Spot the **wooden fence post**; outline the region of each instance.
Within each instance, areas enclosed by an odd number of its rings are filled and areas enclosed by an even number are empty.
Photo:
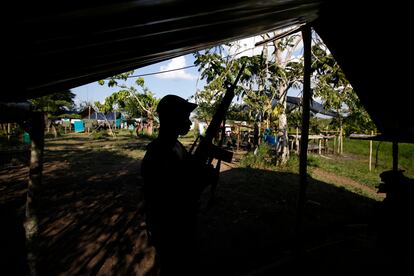
[[[369,155],[369,171],[373,170],[372,169],[372,150],[373,142],[374,141],[370,140],[370,144]],[[371,131],[371,135],[373,135],[373,131]]]

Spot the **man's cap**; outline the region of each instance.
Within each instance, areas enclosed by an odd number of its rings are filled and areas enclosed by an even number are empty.
[[[175,95],[170,94],[163,97],[158,104],[156,110],[159,114],[168,114],[172,115],[181,114],[188,114],[192,112],[197,106],[197,104],[192,103],[180,97]]]

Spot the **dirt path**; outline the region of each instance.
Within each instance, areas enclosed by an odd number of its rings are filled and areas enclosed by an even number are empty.
[[[348,177],[342,176],[326,171],[319,168],[312,169],[312,177],[322,181],[330,183],[340,187],[344,187],[349,190],[361,193],[368,196],[373,199],[380,200],[384,199],[384,194],[378,194],[376,190],[363,184],[359,183]]]

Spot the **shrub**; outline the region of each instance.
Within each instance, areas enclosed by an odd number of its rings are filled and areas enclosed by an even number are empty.
[[[92,139],[96,140],[103,139],[107,139],[109,136],[106,130],[99,130],[101,131],[93,132],[92,135]]]

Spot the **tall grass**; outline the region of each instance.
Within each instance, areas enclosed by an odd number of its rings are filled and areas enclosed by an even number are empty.
[[[379,174],[384,171],[392,169],[392,143],[373,141],[372,168],[370,172],[369,168],[369,141],[362,140],[344,139],[343,155],[334,155],[322,156],[315,154],[308,154],[308,159],[307,161],[308,169],[311,173],[313,168],[319,168],[336,174],[342,176],[348,177],[358,182],[374,188],[380,183],[380,179]],[[299,161],[297,156],[292,153],[287,165],[283,168],[275,166],[274,158],[267,146],[261,146],[256,154],[252,152],[247,154],[241,161],[241,165],[246,167],[263,168],[287,171],[298,173]],[[408,177],[414,178],[414,144],[399,144],[399,169],[405,170],[404,174]],[[333,148],[332,141],[329,147]]]
[[[388,170],[392,169],[392,142],[385,142],[373,141],[372,165],[381,170]],[[398,159],[399,169],[405,170],[405,175],[412,177],[414,177],[414,144],[400,143],[398,146],[399,150]],[[369,141],[364,140],[344,139],[344,154],[351,154],[360,157],[360,158],[369,161]]]

